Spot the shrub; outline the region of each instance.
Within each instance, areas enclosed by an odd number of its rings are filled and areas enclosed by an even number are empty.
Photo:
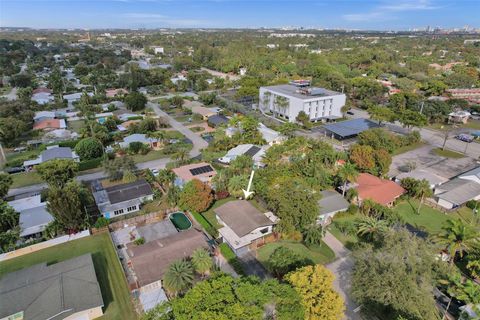
[[[218,200],[224,199],[228,198],[230,194],[229,193],[228,191],[219,191],[215,193],[215,199]]]
[[[141,238],[138,238],[134,240],[134,244],[138,246],[139,245],[143,245],[145,243],[145,239],[143,237],[139,237]]]
[[[58,142],[59,147],[69,147],[73,149],[74,149],[79,142],[80,140],[76,139],[78,140],[69,140],[63,141],[59,143]]]
[[[476,209],[474,208],[479,208],[480,210],[479,201],[474,200],[470,200],[466,203],[466,207],[467,207],[472,210]]]
[[[192,214],[195,219],[212,237],[217,238],[218,236],[218,230],[211,225],[208,221],[209,220],[205,219],[203,215],[199,213],[193,212],[192,213]]]
[[[92,169],[99,167],[102,163],[103,159],[103,157],[99,157],[99,158],[92,159],[84,161],[81,161],[79,164],[79,171],[82,171]]]
[[[109,220],[107,218],[103,217],[99,217],[95,223],[94,226],[96,228],[101,228],[105,227],[109,225]]]

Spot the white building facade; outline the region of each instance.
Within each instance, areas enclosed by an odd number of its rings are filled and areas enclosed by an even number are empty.
[[[342,117],[341,108],[346,104],[346,98],[345,94],[321,88],[311,87],[303,82],[292,82],[289,84],[279,85],[260,88],[259,97],[259,103],[260,107],[263,111],[272,113],[274,116],[288,120],[290,122],[295,122],[299,112],[304,111],[309,117],[310,121],[315,122],[321,121],[324,122],[334,120]]]

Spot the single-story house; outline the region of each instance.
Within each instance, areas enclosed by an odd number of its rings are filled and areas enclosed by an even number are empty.
[[[0,280],[0,299],[1,303],[0,318],[11,320],[17,319],[27,320],[50,319],[88,320],[95,319],[103,315],[102,309],[104,304],[99,284],[96,275],[93,260],[90,253],[67,260],[51,264],[44,262],[6,274]]]
[[[409,172],[400,173],[400,174],[395,177],[395,181],[398,182],[405,178],[413,178],[419,180],[424,180],[428,181],[429,184],[432,189],[448,181],[448,179],[444,177],[440,176],[426,168],[427,169],[416,169]]]
[[[268,146],[261,147],[250,144],[241,144],[229,150],[226,155],[218,159],[222,163],[228,164],[239,156],[244,155],[251,157],[256,167],[263,167],[264,165],[262,162],[263,156],[264,156]]]
[[[48,140],[50,139],[56,141],[68,140],[77,139],[78,137],[78,133],[65,129],[57,129],[47,132],[44,137],[44,138]]]
[[[263,213],[254,206],[248,200],[234,200],[226,203],[214,209],[218,221],[223,227],[218,230],[222,241],[228,244],[231,249],[238,255],[244,254],[252,249],[255,250],[258,245],[265,243],[265,237],[273,232],[273,227],[276,223],[278,219],[272,212]]]
[[[439,186],[435,190],[434,195],[435,199],[439,205],[447,209],[452,209],[462,205],[470,200],[480,200],[480,166],[474,169],[459,175],[450,181]]]
[[[98,123],[103,124],[109,117],[113,117],[113,113],[111,112],[102,112],[104,113],[99,113],[95,114],[95,118]]]
[[[69,107],[73,107],[73,103],[79,101],[83,94],[83,92],[76,92],[78,93],[66,94],[68,95],[63,95],[63,99],[68,101],[67,102]],[[91,97],[94,95],[92,92],[88,92],[87,95]]]
[[[115,108],[120,109],[121,109],[125,108],[125,103],[121,101],[110,101],[112,102],[105,103],[101,105],[103,111],[108,111],[109,107],[113,105]]]
[[[177,186],[181,187],[188,182],[194,179],[197,179],[205,183],[210,183],[212,178],[217,174],[216,170],[209,164],[205,162],[200,162],[202,163],[197,163],[185,165],[177,168],[172,169],[176,176],[174,184]]]
[[[160,142],[158,139],[154,138],[147,137],[146,134],[133,134],[128,136],[124,137],[123,141],[119,143],[120,147],[124,148],[128,148],[130,144],[130,143],[137,142],[143,143],[153,149],[156,149],[160,147]]]
[[[137,124],[141,122],[141,120],[128,120],[122,123],[120,124],[122,125],[117,125],[117,129],[119,126],[123,127],[124,130],[123,130],[119,128],[120,131],[124,131],[128,129],[131,126]]]
[[[228,124],[229,120],[226,116],[216,114],[218,115],[213,115],[208,118],[207,122],[210,127],[214,128],[224,124]]]
[[[35,122],[33,126],[33,130],[52,131],[50,130],[61,129],[65,129],[66,127],[66,123],[64,119],[44,119],[46,120],[41,120],[37,122]]]
[[[343,212],[347,210],[349,206],[349,202],[345,200],[343,196],[337,192],[332,190],[325,190],[321,192],[321,198],[318,202],[319,211],[319,215],[317,221],[318,224],[326,225],[330,223],[335,214],[339,212]]]
[[[56,113],[53,111],[38,111],[40,112],[35,112],[34,119],[33,117],[34,122],[39,122],[44,120],[48,120],[55,119],[56,117]]]
[[[129,258],[129,262],[132,266],[136,277],[138,289],[144,287],[160,282],[163,276],[171,263],[177,260],[190,257],[195,250],[199,248],[203,248],[208,249],[207,238],[201,231],[193,228],[176,233],[167,237],[148,242],[142,245],[136,245],[133,243],[127,244],[127,254]]]
[[[79,162],[80,160],[79,156],[69,147],[60,147],[57,145],[53,146],[50,146],[39,155],[36,159],[24,161],[23,166],[27,169],[50,160],[59,159],[71,159],[75,161],[75,162]]]
[[[274,130],[269,128],[263,124],[261,122],[258,128],[258,129],[261,134],[263,138],[267,143],[268,145],[272,145],[281,143],[287,139],[285,136]]]
[[[470,113],[466,111],[460,110],[461,111],[456,111],[449,114],[449,119],[448,117],[449,122],[460,123],[467,123],[469,118],[471,115]]]
[[[210,109],[203,106],[193,106],[191,109],[192,113],[194,114],[198,114],[202,116],[204,120],[207,120],[212,116],[216,115],[217,113]]]
[[[358,118],[358,119],[347,120],[334,123],[327,124],[323,126],[327,132],[327,136],[340,140],[348,139],[356,137],[360,133],[369,129],[376,128],[380,127],[378,123],[367,119]]]
[[[128,90],[121,88],[117,88],[119,89],[108,89],[105,91],[108,98],[112,98],[118,96],[122,96],[128,94]]]
[[[119,114],[118,117],[121,121],[127,121],[131,119],[131,118],[135,118],[142,117],[143,119],[143,116],[139,114],[131,113],[121,113],[123,114]]]
[[[47,88],[38,88],[34,90],[33,89],[31,100],[36,102],[41,105],[43,105],[51,102],[55,99],[53,95],[51,90]]]
[[[19,215],[20,237],[34,237],[41,236],[41,233],[44,231],[48,224],[54,221],[52,215],[48,212],[46,207],[47,203],[41,201],[41,195],[36,195],[20,199],[7,202]]]
[[[93,195],[98,208],[100,212],[104,217],[109,218],[133,212],[139,211],[141,204],[147,201],[153,200],[153,192],[151,186],[143,178],[134,182],[123,184],[121,184],[105,188],[102,185],[98,180],[92,182]]]
[[[361,173],[357,178],[354,185],[357,190],[358,194],[358,199],[360,203],[364,200],[369,199],[377,203],[385,206],[389,206],[393,205],[394,201],[406,192],[406,190],[396,183],[390,180],[382,179],[367,173]]]

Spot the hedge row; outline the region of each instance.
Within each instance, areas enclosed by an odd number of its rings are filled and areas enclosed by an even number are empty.
[[[212,237],[217,238],[218,236],[218,230],[211,225],[200,213],[192,213],[192,214],[195,219]]]
[[[79,164],[79,171],[82,171],[96,168],[100,166],[103,160],[103,157],[99,157],[101,158],[97,158],[89,160],[81,161]]]

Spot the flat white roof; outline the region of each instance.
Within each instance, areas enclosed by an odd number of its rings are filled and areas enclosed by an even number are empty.
[[[288,84],[282,84],[284,85],[279,85],[263,87],[262,88],[266,89],[273,92],[287,96],[293,97],[304,100],[320,99],[322,98],[341,95],[345,95],[344,94],[323,88],[314,87],[310,87],[312,94],[303,94],[299,92],[300,88],[294,85]]]

